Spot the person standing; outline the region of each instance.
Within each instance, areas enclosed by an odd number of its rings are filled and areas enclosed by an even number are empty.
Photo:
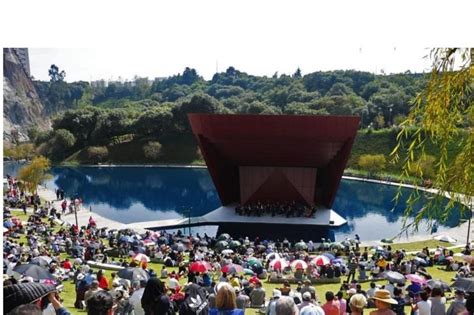
[[[431,299],[431,314],[434,315],[446,315],[446,310],[445,305],[446,301],[444,297],[441,288],[437,287],[435,287],[432,289],[430,301]]]
[[[364,295],[360,294],[354,294],[350,299],[349,304],[350,302],[351,314],[356,315],[362,315],[364,307],[367,305],[367,301]]]
[[[415,314],[420,315],[431,315],[431,302],[429,299],[428,293],[424,291],[423,290],[420,294],[420,299],[422,299],[415,304],[412,304],[412,311],[417,313]]]
[[[348,264],[347,268],[348,270],[347,283],[350,283],[351,279],[351,277],[354,281],[356,272],[358,266],[356,262],[355,258],[352,258],[350,263]]]
[[[136,315],[144,315],[145,313],[143,308],[141,304],[141,300],[145,289],[146,283],[145,279],[139,282],[139,287],[138,289],[134,291],[129,300],[133,307],[135,314]]]
[[[325,315],[340,315],[340,307],[338,302],[335,298],[334,293],[331,291],[327,291],[325,295],[326,301],[326,303],[321,307],[324,311]]]
[[[145,315],[171,315],[171,305],[170,300],[166,293],[166,289],[165,286],[161,280],[157,278],[150,278],[145,287],[141,301],[141,304],[144,310]]]
[[[457,315],[466,312],[464,293],[464,292],[460,290],[456,290],[455,293],[455,299],[451,304],[448,309],[446,313],[446,315]]]

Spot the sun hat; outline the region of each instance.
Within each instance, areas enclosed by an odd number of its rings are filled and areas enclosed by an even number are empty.
[[[357,292],[355,288],[350,288],[352,289],[347,290],[347,294],[356,294]]]
[[[398,304],[398,303],[395,299],[391,298],[390,293],[388,290],[382,289],[381,290],[377,290],[373,299],[379,300],[386,303],[391,304]]]
[[[350,299],[350,305],[356,308],[361,309],[362,309],[367,305],[367,301],[364,295],[360,294],[354,294]]]

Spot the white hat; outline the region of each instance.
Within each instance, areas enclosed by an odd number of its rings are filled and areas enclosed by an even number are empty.
[[[302,296],[303,300],[310,300],[311,298],[311,293],[309,291],[305,291],[307,292],[304,292]]]
[[[346,293],[351,294],[356,294],[357,292],[355,288],[352,288],[346,291],[348,292]]]
[[[273,297],[281,297],[282,295],[281,291],[277,289],[274,289],[273,292]]]

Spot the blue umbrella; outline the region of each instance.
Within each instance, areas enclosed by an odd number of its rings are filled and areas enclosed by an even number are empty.
[[[119,240],[122,242],[129,242],[129,243],[133,241],[131,237],[126,235],[122,236],[121,236]]]
[[[321,255],[326,257],[330,259],[332,262],[335,258],[336,257],[332,254],[327,252],[322,254]]]
[[[343,259],[339,258],[337,258],[333,260],[332,263],[337,264],[335,263],[343,264],[344,264],[344,263]]]

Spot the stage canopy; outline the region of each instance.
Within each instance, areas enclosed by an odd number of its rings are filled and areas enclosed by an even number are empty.
[[[331,208],[359,125],[359,117],[349,116],[300,116],[278,115],[236,115],[188,114],[190,123],[220,198],[223,205],[261,201],[290,201],[297,200],[310,204],[317,204]]]

